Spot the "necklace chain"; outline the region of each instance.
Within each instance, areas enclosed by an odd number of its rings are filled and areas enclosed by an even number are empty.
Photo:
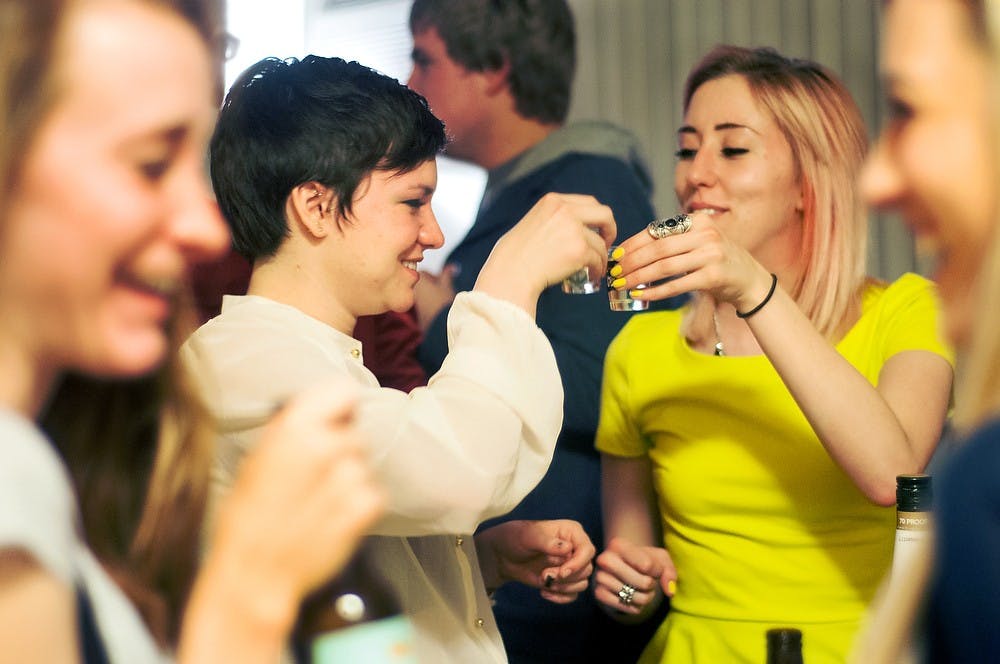
[[[725,356],[724,344],[721,338],[717,316],[714,310],[712,314],[713,320],[714,332],[715,336],[714,355],[720,357]]]

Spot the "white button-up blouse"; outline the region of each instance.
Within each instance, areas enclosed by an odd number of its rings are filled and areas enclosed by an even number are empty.
[[[255,441],[263,423],[278,404],[301,389],[335,374],[348,375],[361,387],[357,423],[370,442],[370,459],[389,496],[387,513],[376,529],[375,561],[415,626],[420,661],[432,663],[506,662],[506,658],[480,573],[471,534],[483,520],[509,512],[538,482],[548,467],[561,424],[563,392],[552,348],[531,317],[516,306],[480,293],[458,293],[449,317],[449,356],[427,385],[408,393],[379,386],[375,377],[363,366],[361,343],[293,307],[258,296],[226,296],[221,314],[201,327],[182,347],[182,359],[194,374],[218,423],[220,435],[214,481],[218,490],[231,485],[240,458]]]

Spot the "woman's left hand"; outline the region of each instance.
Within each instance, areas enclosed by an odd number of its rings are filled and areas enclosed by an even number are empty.
[[[745,249],[727,236],[708,213],[693,213],[691,217],[691,228],[686,232],[655,239],[645,229],[624,241],[620,246],[624,252],[617,265],[622,269],[611,277],[625,280],[615,285],[616,288],[634,288],[639,284],[650,284],[638,294],[641,299],[660,300],[693,291],[706,291],[718,302],[730,302],[740,311],[747,311],[763,299],[771,285],[770,273]]]
[[[499,585],[507,581],[517,581],[539,589],[542,597],[555,603],[570,603],[587,588],[593,568],[592,561],[596,551],[589,537],[578,522],[570,520],[518,520],[502,523],[476,535],[476,544],[485,577],[488,569],[492,568],[493,584],[487,578],[487,585]]]

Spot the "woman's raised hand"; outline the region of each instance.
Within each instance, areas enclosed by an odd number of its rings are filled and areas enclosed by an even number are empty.
[[[189,603],[185,627],[200,620],[204,623],[185,631],[181,646],[182,661],[211,660],[210,654],[201,649],[212,640],[197,638],[202,630],[246,635],[247,647],[281,647],[290,630],[303,596],[336,574],[352,554],[358,542],[382,513],[384,498],[371,473],[366,458],[364,441],[354,428],[355,388],[342,379],[313,387],[289,401],[264,428],[259,443],[242,463],[234,487],[220,504],[208,554]],[[186,641],[196,652],[185,651]]]
[[[611,209],[588,195],[550,193],[542,197],[520,221],[498,241],[477,279],[475,289],[515,303],[533,314],[538,295],[547,287],[556,283],[584,266],[588,266],[592,274],[605,274],[608,248],[616,236],[617,230]]]
[[[697,212],[691,215],[691,226],[689,231],[657,239],[645,230],[627,238],[620,246],[624,254],[618,261],[619,270],[611,277],[622,280],[615,288],[633,288],[638,284],[650,284],[647,288],[637,293],[638,298],[650,300],[661,300],[691,291],[707,291],[717,302],[730,302],[740,311],[747,311],[761,301],[771,285],[770,274],[746,249],[729,237],[716,223],[710,214]]]

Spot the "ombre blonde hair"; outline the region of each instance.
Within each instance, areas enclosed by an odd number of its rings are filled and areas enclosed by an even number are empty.
[[[867,132],[858,107],[840,79],[817,63],[806,60],[787,58],[771,48],[751,48],[723,45],[713,49],[692,70],[685,84],[684,107],[686,112],[696,90],[706,82],[730,75],[740,75],[747,83],[757,103],[771,114],[790,146],[804,197],[802,244],[800,251],[804,267],[798,282],[790,288],[790,294],[820,332],[830,338],[840,330],[846,318],[855,312],[866,273],[867,217],[865,207],[856,187],[856,181],[867,150]]]

